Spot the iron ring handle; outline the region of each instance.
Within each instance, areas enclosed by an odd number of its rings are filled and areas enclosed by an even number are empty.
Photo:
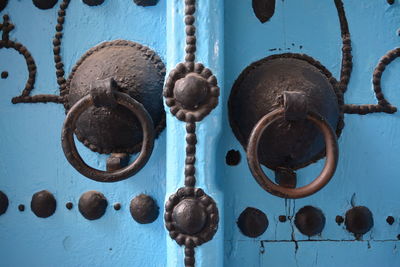
[[[293,199],[305,197],[315,193],[324,187],[334,175],[336,169],[338,158],[338,151],[337,138],[335,132],[326,120],[318,114],[314,112],[308,111],[306,119],[314,123],[323,134],[326,148],[326,158],[324,168],[316,179],[308,185],[297,188],[288,188],[280,186],[272,182],[268,176],[263,171],[260,165],[258,154],[258,148],[260,139],[264,131],[275,121],[280,118],[283,118],[285,112],[284,108],[279,108],[265,115],[255,126],[250,135],[247,150],[247,158],[249,167],[253,176],[261,187],[268,192],[276,196]]]
[[[76,128],[76,123],[80,115],[88,108],[94,104],[93,97],[89,94],[75,103],[68,113],[64,122],[62,132],[62,147],[65,155],[70,164],[79,172],[83,175],[93,180],[101,182],[115,182],[123,180],[133,175],[143,168],[151,156],[154,144],[154,129],[152,119],[142,104],[138,102],[126,94],[118,92],[113,92],[115,98],[117,103],[129,109],[138,118],[143,130],[143,139],[140,154],[133,162],[124,168],[113,171],[104,171],[92,168],[85,163],[77,150],[74,138],[74,132]]]

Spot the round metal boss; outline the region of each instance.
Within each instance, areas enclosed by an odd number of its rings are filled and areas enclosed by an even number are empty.
[[[338,135],[342,119],[340,112],[341,94],[336,92],[337,82],[328,71],[320,63],[305,55],[293,54],[284,54],[280,55],[274,55],[253,63],[242,72],[234,84],[228,103],[230,124],[236,137],[246,150],[251,131],[262,117],[280,107],[282,102],[281,95],[286,91],[295,91],[303,93],[307,99],[307,109],[322,115]],[[325,155],[324,140],[323,136],[310,120],[287,121],[282,117],[273,123],[269,129],[262,136],[260,140],[259,155],[260,163],[275,171],[279,167],[285,167],[293,170],[301,168],[320,159]]]
[[[194,66],[190,63],[179,63],[174,70],[171,71],[167,80],[164,90],[164,96],[172,114],[176,116],[179,120],[187,122],[201,121],[206,116],[217,106],[220,91],[217,82],[216,78],[209,69],[204,67],[201,63],[195,63]]]
[[[162,98],[162,91],[165,74],[164,64],[155,52],[140,44],[123,40],[117,40],[109,42],[105,42],[91,49],[82,56],[73,69],[67,82],[67,102],[65,106],[67,111],[76,103],[90,92],[91,86],[94,81],[112,78],[116,83],[119,92],[125,93],[142,104],[153,120],[156,136],[165,128],[165,115]],[[119,105],[115,107],[89,107],[78,119],[75,133],[78,139],[93,151],[106,154],[113,153],[136,153],[140,150],[143,137],[141,125],[136,117],[125,107]]]
[[[196,247],[212,239],[216,232],[218,227],[219,216],[217,207],[215,201],[200,188],[185,187],[178,189],[177,193],[171,195],[165,205],[165,213],[164,215],[166,228],[169,232],[171,237],[180,245],[184,245],[187,247]]]

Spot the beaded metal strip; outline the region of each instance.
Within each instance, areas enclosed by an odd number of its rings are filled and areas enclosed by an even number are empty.
[[[165,205],[165,224],[171,238],[181,245],[185,245],[185,267],[195,266],[195,248],[211,240],[217,231],[219,218],[216,202],[200,188],[196,188],[195,164],[196,160],[196,145],[197,141],[196,130],[196,122],[200,121],[210,113],[218,104],[219,90],[216,78],[209,69],[204,67],[201,63],[195,63],[196,41],[195,15],[195,0],[185,0],[185,29],[186,35],[185,62],[177,64],[176,68],[170,72],[169,76],[164,89],[164,96],[172,114],[179,120],[186,122],[186,154],[184,174],[185,178],[185,185],[170,196]]]
[[[2,31],[2,38],[0,41],[0,49],[4,48],[9,49],[13,49],[23,56],[26,62],[28,71],[28,79],[23,90],[21,95],[13,98],[12,101],[13,104],[20,103],[28,103],[49,102],[53,102],[60,103],[61,100],[59,96],[49,95],[42,95],[30,96],[31,91],[33,90],[36,78],[37,67],[33,58],[31,54],[25,46],[18,42],[10,40],[9,33],[16,27],[10,21],[9,15],[3,15],[3,23],[0,24],[0,31]]]
[[[378,101],[378,104],[372,104],[358,105],[339,103],[342,113],[365,115],[365,114],[383,112],[391,114],[396,112],[397,108],[391,105],[384,97],[381,87],[381,77],[386,66],[400,55],[396,49],[391,51],[381,59],[373,74],[373,84],[376,97]],[[338,86],[341,92],[345,93],[347,89],[351,74],[353,65],[351,52],[352,50],[349,28],[342,0],[335,0],[335,4],[338,12],[341,28],[341,32],[343,45],[342,50],[342,64],[341,68],[340,81]]]
[[[22,103],[46,103],[50,102],[57,103],[64,103],[64,95],[62,94],[66,86],[66,80],[64,77],[65,72],[64,67],[60,53],[61,53],[61,41],[63,34],[62,32],[63,28],[63,24],[65,20],[66,10],[71,0],[63,0],[59,8],[56,29],[56,33],[53,42],[53,51],[56,70],[57,82],[60,87],[60,95],[43,94],[31,96],[30,95],[34,87],[36,75],[36,65],[32,56],[25,46],[19,43],[15,42],[9,40],[9,32],[14,29],[14,25],[10,23],[8,15],[5,15],[3,24],[0,24],[0,29],[3,33],[0,43],[0,49],[4,47],[7,48],[13,48],[23,55],[27,63],[29,75],[25,88],[20,96],[15,97],[11,100],[13,104]]]

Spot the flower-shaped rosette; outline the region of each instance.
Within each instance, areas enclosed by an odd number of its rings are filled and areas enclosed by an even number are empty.
[[[166,105],[170,107],[171,113],[177,117],[180,121],[191,122],[200,121],[212,111],[217,106],[220,90],[217,84],[217,79],[207,67],[206,69],[202,63],[180,63],[170,73],[164,89],[164,96],[166,100]]]
[[[171,238],[175,240],[180,245],[184,245],[189,248],[199,246],[211,240],[217,231],[219,218],[218,210],[216,204],[212,198],[206,194],[201,188],[184,187],[179,189],[175,194],[171,195],[165,205],[165,224]]]

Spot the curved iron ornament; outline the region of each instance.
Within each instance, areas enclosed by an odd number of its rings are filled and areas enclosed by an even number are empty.
[[[13,104],[19,103],[23,103],[52,102],[60,103],[61,99],[57,96],[51,95],[39,95],[32,97],[30,95],[31,91],[33,90],[36,79],[36,75],[37,69],[35,62],[31,54],[27,48],[22,44],[18,42],[9,39],[9,34],[16,26],[10,22],[10,17],[7,15],[3,15],[3,23],[0,24],[0,29],[2,32],[2,38],[0,41],[0,49],[4,48],[9,49],[13,49],[23,56],[26,62],[28,71],[28,78],[26,82],[25,86],[20,96],[15,97],[11,100]]]
[[[65,96],[67,83],[67,79],[65,77],[65,72],[63,60],[61,54],[61,49],[65,19],[68,7],[71,1],[72,0],[61,0],[57,14],[57,23],[55,27],[56,32],[53,39],[53,47],[54,61],[56,72],[57,83],[59,87],[60,95],[48,94],[40,94],[31,96],[31,92],[34,88],[36,73],[36,65],[32,56],[26,47],[19,43],[9,40],[9,32],[14,29],[14,25],[9,22],[9,16],[4,14],[4,22],[0,25],[0,29],[3,33],[2,38],[0,41],[0,48],[12,48],[14,49],[24,56],[27,63],[29,75],[26,85],[21,95],[17,96],[12,99],[12,104],[25,103],[48,103],[65,104],[66,101]]]
[[[351,40],[349,28],[342,0],[334,0],[338,13],[340,22],[342,39],[343,44],[342,49],[342,64],[341,68],[340,81],[338,86],[342,93],[346,93],[350,79],[353,66],[351,53],[352,49],[351,44]],[[382,112],[391,114],[396,112],[397,108],[393,106],[385,99],[380,86],[380,78],[385,68],[380,67],[379,69],[381,73],[380,74],[379,79],[375,79],[376,69],[374,73],[374,89],[378,104],[372,104],[358,105],[346,104],[342,103],[341,106],[343,113],[356,114],[363,115],[367,114],[372,113]],[[385,63],[389,64],[391,61]],[[379,66],[382,64],[377,64]]]
[[[195,20],[196,0],[185,0],[185,17],[186,33],[185,62],[177,64],[176,68],[171,71],[165,85],[164,94],[166,105],[170,107],[171,113],[179,120],[186,122],[186,155],[184,172],[185,178],[184,187],[178,189],[176,193],[170,196],[165,205],[165,224],[171,238],[181,245],[185,245],[185,266],[195,266],[195,248],[212,239],[218,229],[219,215],[217,206],[214,200],[201,189],[195,187],[196,183],[195,169],[197,136],[196,135],[196,122],[200,121],[212,111],[217,105],[220,92],[216,78],[211,71],[200,63],[195,63],[196,43],[196,29],[194,25]]]

